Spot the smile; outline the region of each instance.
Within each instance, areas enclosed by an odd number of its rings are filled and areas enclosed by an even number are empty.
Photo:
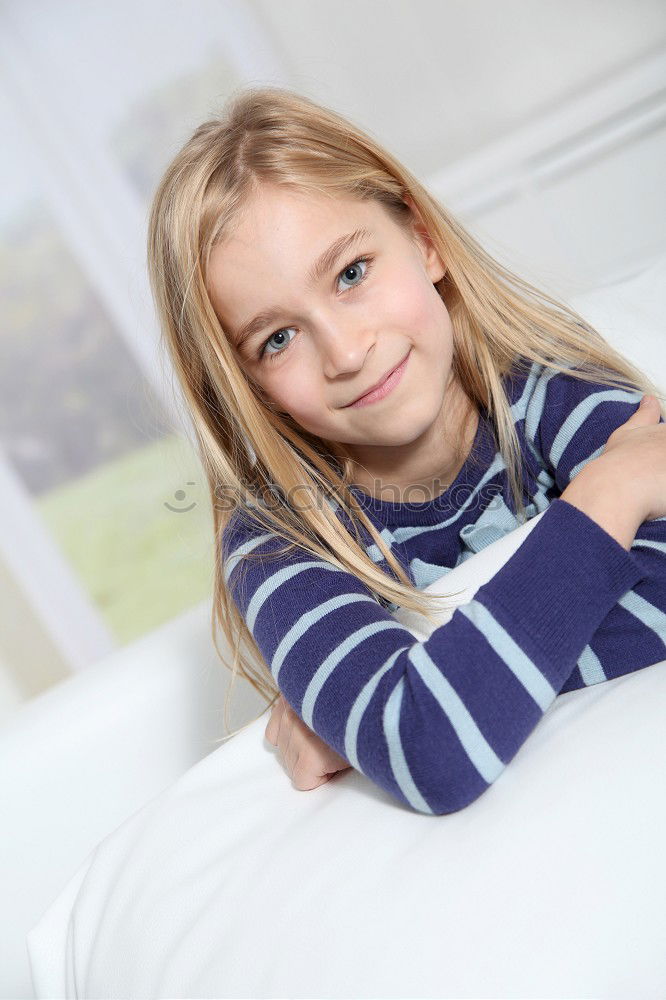
[[[388,374],[382,383],[352,403],[342,408],[354,408],[371,404],[386,398],[399,383],[406,368],[411,353],[411,349],[401,363]]]

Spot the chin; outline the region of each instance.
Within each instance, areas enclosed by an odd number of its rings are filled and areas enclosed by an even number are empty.
[[[399,415],[398,425],[394,431],[391,427],[391,422],[387,417],[381,430],[376,435],[372,435],[373,440],[366,443],[377,446],[394,447],[401,447],[415,443],[423,436],[432,424],[433,420],[413,420],[405,419],[404,415]]]

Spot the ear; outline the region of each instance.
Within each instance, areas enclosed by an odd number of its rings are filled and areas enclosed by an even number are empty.
[[[404,200],[408,205],[412,214],[411,223],[415,239],[423,255],[427,272],[433,284],[439,281],[446,272],[446,266],[433,245],[429,232],[413,199],[409,194],[404,194]]]

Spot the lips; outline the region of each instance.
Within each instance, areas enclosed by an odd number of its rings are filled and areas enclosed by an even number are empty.
[[[393,372],[403,364],[409,354],[409,350],[406,356],[396,364],[377,382],[371,386],[348,404],[345,404],[345,408],[352,405],[381,386],[389,377]]]

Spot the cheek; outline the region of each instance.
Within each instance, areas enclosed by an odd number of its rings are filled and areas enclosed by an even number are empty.
[[[284,367],[277,362],[276,367],[283,369],[263,379],[264,391],[278,410],[290,413],[297,419],[317,412],[321,407],[321,394],[317,392],[316,386],[302,366],[292,364]]]
[[[435,289],[421,273],[410,271],[404,271],[383,286],[379,308],[386,321],[413,335],[415,339],[438,322],[438,305],[445,316],[443,303]]]

